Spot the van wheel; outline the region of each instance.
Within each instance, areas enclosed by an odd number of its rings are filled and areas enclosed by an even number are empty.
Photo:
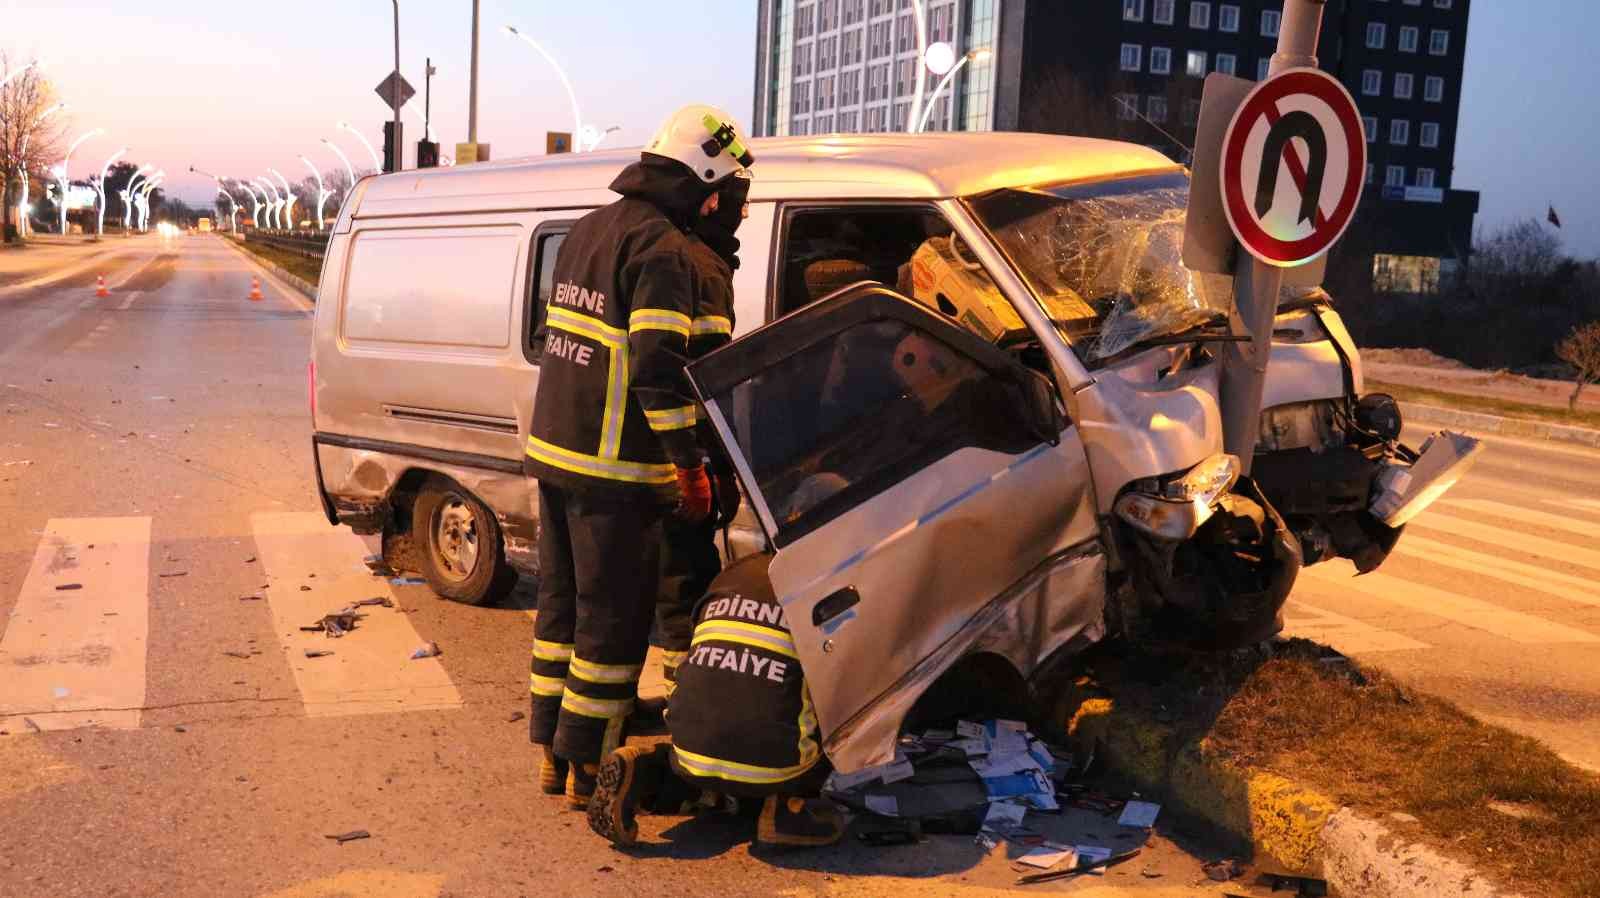
[[[444,598],[475,606],[489,604],[506,596],[517,583],[517,575],[506,562],[500,529],[494,514],[483,502],[450,481],[435,477],[425,482],[417,494],[412,513],[412,538],[419,546],[418,555],[423,574],[436,594]]]

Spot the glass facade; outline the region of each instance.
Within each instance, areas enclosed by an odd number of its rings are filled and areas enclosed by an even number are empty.
[[[993,83],[996,56],[992,53],[986,58],[970,62],[958,77],[960,81],[958,115],[962,131],[986,131],[992,129],[994,100]],[[997,18],[995,8],[999,0],[970,0],[964,42],[958,46],[969,52],[985,48],[995,48]]]

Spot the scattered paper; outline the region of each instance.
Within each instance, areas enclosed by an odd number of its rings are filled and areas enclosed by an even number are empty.
[[[864,784],[880,780],[885,784],[896,782],[910,778],[914,773],[913,765],[907,756],[897,748],[895,760],[887,764],[866,768],[849,774],[833,773],[827,787],[829,791],[848,791]]]
[[[897,797],[890,795],[874,795],[865,796],[865,804],[868,811],[881,816],[892,817],[899,817]]]
[[[1098,846],[1076,845],[1072,847],[1077,855],[1076,866],[1081,868],[1090,865],[1109,859],[1114,852],[1109,848]],[[1085,871],[1085,875],[1100,876],[1104,874],[1105,867],[1099,867]]]
[[[1072,847],[1059,845],[1055,843],[1045,842],[1042,846],[1018,857],[1019,863],[1041,869],[1050,869],[1070,859],[1069,867],[1076,866],[1077,853]]]
[[[982,825],[983,829],[993,832],[1002,833],[1022,825],[1027,809],[1025,805],[1004,801],[997,801],[990,804]]]
[[[1149,802],[1130,800],[1126,804],[1118,821],[1119,825],[1140,828],[1149,828],[1154,824],[1161,810],[1161,805]]]
[[[982,724],[965,721],[959,721],[956,728],[956,734],[963,739],[981,739],[986,738],[987,734],[986,728]]]

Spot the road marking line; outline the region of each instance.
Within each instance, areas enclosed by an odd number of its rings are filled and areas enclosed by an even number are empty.
[[[1600,551],[1582,548],[1565,542],[1520,534],[1512,530],[1452,516],[1430,509],[1414,521],[1410,527],[1438,531],[1477,540],[1511,551],[1516,551],[1560,561],[1600,571]]]
[[[1563,531],[1584,537],[1600,539],[1600,524],[1573,518],[1569,516],[1549,513],[1489,500],[1445,498],[1438,504],[1505,518],[1522,523]]]
[[[122,311],[128,310],[137,299],[142,295],[142,291],[130,291],[125,297],[121,303],[117,306],[117,310]]]
[[[336,716],[456,708],[463,702],[438,658],[411,660],[409,655],[424,642],[406,615],[393,608],[365,607],[357,631],[340,639],[298,630],[351,603],[374,596],[396,597],[386,581],[371,576],[360,562],[370,552],[361,538],[346,528],[333,528],[320,512],[306,513],[258,513],[250,516],[257,548],[271,587],[266,592],[278,640],[283,647],[309,717]],[[311,659],[304,657],[306,649],[334,651],[333,656]]]
[[[115,728],[138,728],[145,699],[149,609],[150,517],[52,519],[48,522],[0,644],[0,727],[16,733],[25,727],[24,716],[45,730],[69,729],[93,725]]]
[[[1400,541],[1397,550],[1400,555],[1461,570],[1469,573],[1523,586],[1583,604],[1600,607],[1600,583],[1521,562],[1500,558],[1408,533]]]
[[[1305,609],[1314,613],[1316,618],[1289,621],[1284,630],[1284,636],[1307,638],[1333,647],[1345,654],[1364,654],[1381,652],[1426,649],[1432,646],[1401,634],[1382,629],[1362,621],[1332,612],[1297,599],[1291,599],[1291,608]]]
[[[1573,508],[1586,511],[1595,511],[1600,512],[1600,500],[1562,498],[1564,499],[1544,499],[1543,501],[1549,504]]]
[[[1324,587],[1353,592],[1401,606],[1420,613],[1445,619],[1522,644],[1537,645],[1560,643],[1600,643],[1600,636],[1486,602],[1409,581],[1379,572],[1356,577],[1350,575],[1351,568],[1346,564],[1332,570],[1325,564],[1308,569],[1304,572]]]

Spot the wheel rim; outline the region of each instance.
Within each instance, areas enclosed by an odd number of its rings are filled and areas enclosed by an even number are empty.
[[[479,562],[479,528],[476,515],[462,496],[452,493],[447,495],[434,514],[433,527],[433,547],[440,572],[450,580],[460,582],[471,577]]]

